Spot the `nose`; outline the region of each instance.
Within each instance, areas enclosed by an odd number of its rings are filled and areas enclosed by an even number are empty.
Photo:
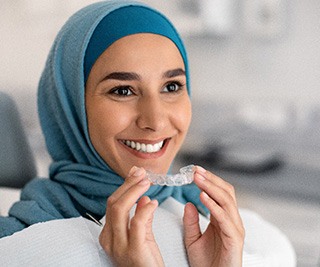
[[[168,118],[168,112],[167,108],[163,102],[160,98],[160,97],[151,96],[149,97],[143,97],[139,100],[138,107],[138,112],[137,125],[140,129],[154,131],[154,132],[163,130],[167,126]]]

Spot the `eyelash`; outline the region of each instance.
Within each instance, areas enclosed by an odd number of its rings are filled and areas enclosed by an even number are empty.
[[[128,97],[134,94],[133,89],[129,86],[115,86],[110,92],[110,94],[114,94],[118,96],[119,97]],[[172,91],[166,91],[163,93],[177,93],[182,90],[185,85],[179,81],[169,81],[163,88],[163,90],[167,88],[169,85],[173,85],[177,86],[176,90]],[[127,93],[127,94],[120,94],[119,91],[121,90],[127,90]],[[128,94],[129,93],[130,91],[130,94]]]
[[[176,85],[177,87],[178,88],[174,91],[169,91],[164,93],[177,93],[182,90],[185,85],[186,84],[183,84],[179,81],[171,81],[169,82],[163,87],[166,88],[170,85]]]
[[[130,96],[134,94],[132,88],[131,90],[130,86],[116,86],[118,87],[114,87],[110,92],[110,94],[114,94],[118,96],[119,97],[126,97]],[[127,91],[131,93],[129,95],[125,94],[126,95],[122,94],[119,94],[120,89],[121,90],[129,90]]]

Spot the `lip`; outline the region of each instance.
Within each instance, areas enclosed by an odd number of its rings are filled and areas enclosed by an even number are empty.
[[[141,140],[143,139],[137,140],[129,140],[131,141],[148,144],[153,144],[151,145],[158,143],[163,140],[164,142],[163,146],[158,152],[150,153],[141,152],[131,148],[124,144],[123,141],[119,140],[120,145],[127,151],[139,158],[146,159],[152,159],[161,157],[166,151],[167,148],[169,144],[171,138],[165,138],[167,139],[152,140],[154,141],[146,140]]]

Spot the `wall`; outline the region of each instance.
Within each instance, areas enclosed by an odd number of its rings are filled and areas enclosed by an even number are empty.
[[[319,88],[320,80],[320,22],[319,18],[320,0],[310,0],[300,1],[296,0],[288,1],[283,0],[286,4],[287,26],[280,37],[264,40],[247,35],[244,23],[243,4],[246,0],[239,1],[233,0],[236,5],[235,23],[230,34],[224,37],[201,33],[203,27],[196,18],[198,12],[192,12],[179,1],[164,2],[145,0],[168,14],[183,32],[189,54],[192,79],[193,97],[195,101],[210,100],[219,102],[228,101],[242,103],[248,103],[263,104],[267,102],[286,103],[292,104],[297,107],[303,118],[320,102],[320,92]],[[31,127],[36,121],[36,105],[35,100],[37,83],[50,47],[56,33],[67,17],[82,6],[93,1],[77,0],[62,1],[54,0],[19,0],[13,1],[3,0],[0,21],[1,25],[0,30],[1,41],[0,46],[0,88],[14,95],[23,111],[24,122]],[[195,1],[183,1],[194,7]],[[195,30],[193,34],[188,33],[188,28]],[[181,7],[189,12],[183,14]]]
[[[195,96],[202,98],[209,96],[213,99],[233,99],[239,101],[262,99],[280,99],[286,101],[291,101],[300,105],[318,104],[320,99],[320,92],[319,88],[320,82],[320,22],[319,18],[320,2],[316,0],[308,0],[306,1],[291,1],[287,3],[288,19],[288,25],[282,36],[268,40],[259,39],[246,34],[241,25],[237,27],[237,31],[227,38],[221,40],[205,38],[191,39],[187,42],[190,55],[195,92]]]

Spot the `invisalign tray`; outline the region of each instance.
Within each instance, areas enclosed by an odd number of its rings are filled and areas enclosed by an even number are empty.
[[[194,171],[194,165],[190,165],[183,167],[180,169],[180,173],[173,175],[156,174],[149,171],[146,172],[146,176],[150,182],[154,184],[164,186],[164,185],[171,186],[181,186],[183,185],[192,183],[193,179]]]

